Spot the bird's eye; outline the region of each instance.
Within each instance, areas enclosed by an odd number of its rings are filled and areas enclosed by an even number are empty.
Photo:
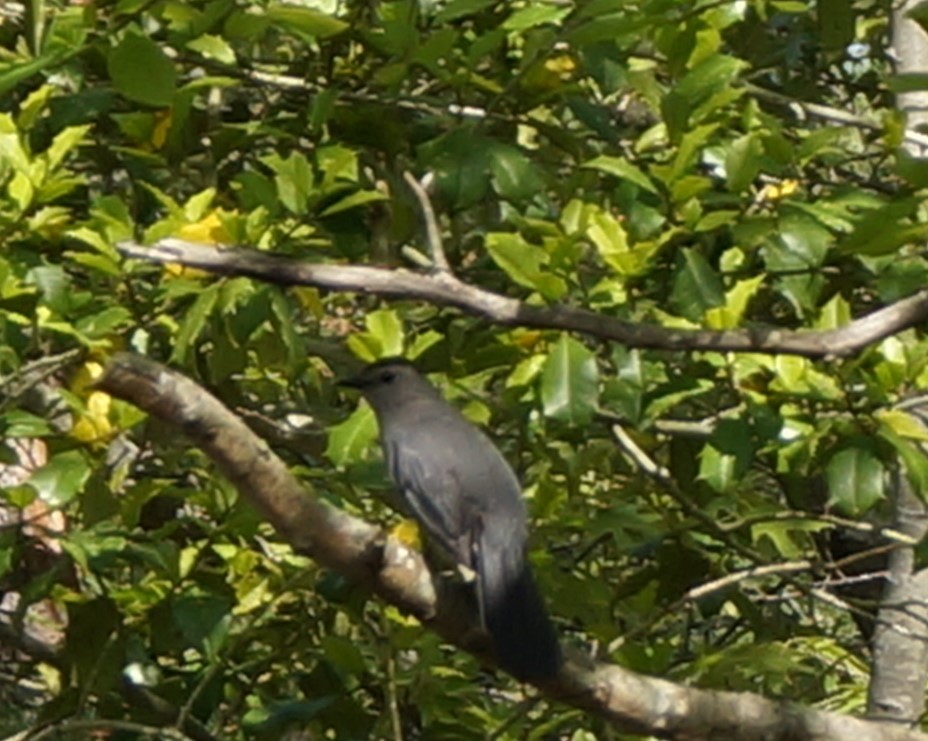
[[[393,371],[387,370],[381,372],[380,376],[380,380],[385,383],[391,383],[395,379],[396,375]]]

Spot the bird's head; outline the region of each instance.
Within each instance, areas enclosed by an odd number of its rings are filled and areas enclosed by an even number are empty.
[[[357,389],[368,401],[377,413],[395,406],[400,406],[424,394],[432,398],[436,393],[434,388],[408,360],[393,357],[382,359],[367,366],[357,375],[340,381],[339,386]]]

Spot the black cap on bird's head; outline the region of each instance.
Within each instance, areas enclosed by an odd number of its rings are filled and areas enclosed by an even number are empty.
[[[374,387],[392,385],[400,375],[419,375],[412,363],[402,357],[387,357],[374,362],[368,365],[358,374],[338,381],[338,385],[357,389],[363,392]]]
[[[392,357],[379,360],[367,366],[357,375],[340,381],[338,385],[359,390],[372,406],[379,412],[414,400],[423,396],[433,397],[437,395],[437,391],[416,368],[411,362],[399,357]]]

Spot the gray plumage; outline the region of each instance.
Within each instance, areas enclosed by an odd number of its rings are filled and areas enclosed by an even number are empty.
[[[526,512],[518,479],[504,458],[488,437],[441,397],[440,393],[407,360],[387,359],[368,366],[356,377],[342,383],[360,390],[373,408],[380,426],[381,441],[388,470],[409,510],[430,537],[461,564],[475,571],[481,621],[492,638],[500,665],[521,680],[539,680],[557,675],[561,660],[559,645],[525,555],[527,535]]]

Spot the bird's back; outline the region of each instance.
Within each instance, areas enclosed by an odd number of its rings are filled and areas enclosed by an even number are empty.
[[[442,540],[448,535],[459,538],[479,527],[484,536],[500,548],[521,553],[526,540],[525,509],[519,483],[508,463],[487,436],[454,408],[444,403],[411,404],[400,414],[392,416],[381,431],[388,467],[393,478],[405,493],[431,500],[431,505],[442,518],[442,527],[431,535]],[[469,559],[450,543],[442,543],[464,563],[470,566]],[[494,516],[490,522],[478,515],[491,511]],[[425,528],[433,530],[428,521]]]
[[[561,657],[558,641],[525,556],[527,534],[526,513],[518,478],[490,439],[455,409],[442,400],[428,399],[426,403],[411,403],[385,421],[381,433],[388,467],[410,509],[432,538],[478,575],[478,595],[483,623],[493,638],[500,664],[520,679],[539,679],[553,677],[559,669]]]

